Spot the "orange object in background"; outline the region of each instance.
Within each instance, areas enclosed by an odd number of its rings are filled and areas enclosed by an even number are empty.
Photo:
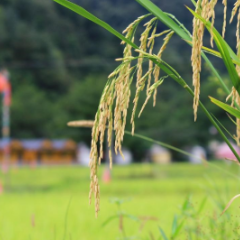
[[[9,84],[6,77],[1,73],[0,74],[0,92],[6,91],[4,90],[7,89]]]
[[[77,162],[77,145],[75,141],[69,140],[55,140],[30,139],[26,140],[11,140],[9,147],[9,163],[13,165],[24,164],[28,165],[33,168],[40,164],[47,164],[51,165],[64,164],[71,164]],[[0,140],[0,163],[4,164],[4,150],[6,147],[7,142],[3,140]],[[5,169],[3,165],[2,170]]]
[[[8,76],[7,78],[8,72],[4,70],[1,72],[0,73],[0,92],[4,93],[4,105],[10,106],[11,102],[11,86],[9,81],[8,80]]]
[[[104,172],[103,173],[102,179],[104,183],[109,183],[111,180],[111,176],[110,169],[109,168],[105,168]]]

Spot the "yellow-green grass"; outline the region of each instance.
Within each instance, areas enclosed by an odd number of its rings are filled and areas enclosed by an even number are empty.
[[[102,240],[115,239],[120,236],[117,219],[113,221],[104,227],[101,226],[105,220],[116,213],[117,207],[109,202],[109,198],[113,197],[124,198],[131,198],[131,200],[123,204],[123,208],[126,212],[138,216],[153,216],[159,218],[157,222],[148,222],[142,235],[147,237],[150,231],[159,238],[158,226],[161,226],[169,234],[174,214],[179,214],[179,207],[189,194],[193,195],[193,205],[198,206],[207,193],[208,199],[202,218],[206,217],[215,207],[213,199],[217,195],[227,202],[230,198],[240,192],[239,180],[227,173],[239,175],[239,167],[235,165],[216,164],[223,172],[212,166],[191,165],[186,163],[160,166],[147,164],[119,167],[115,165],[112,174],[112,180],[109,184],[100,183],[101,189],[101,209],[98,219],[95,219],[94,206],[88,206],[89,174],[89,169],[77,166],[65,167],[40,167],[35,169],[27,168],[13,168],[9,175],[11,190],[0,195],[0,239],[9,240],[22,240],[31,239],[35,240],[60,239]],[[140,224],[131,220],[125,220],[126,231],[129,235],[135,233]],[[238,211],[237,199],[229,211]],[[98,175],[102,175],[104,167],[101,167]],[[3,184],[4,178],[2,173],[0,177]]]

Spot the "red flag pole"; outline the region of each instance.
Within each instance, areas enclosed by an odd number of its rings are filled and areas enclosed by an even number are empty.
[[[2,122],[2,133],[3,147],[4,145],[3,152],[3,160],[2,169],[5,176],[5,189],[9,189],[10,183],[10,175],[9,177],[10,169],[10,111],[11,87],[9,81],[9,74],[7,70],[2,70],[0,73],[0,91],[1,91],[3,95],[3,99]]]

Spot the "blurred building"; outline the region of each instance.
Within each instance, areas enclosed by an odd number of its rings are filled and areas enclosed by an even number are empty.
[[[33,139],[29,140],[11,140],[9,148],[10,155],[9,162],[11,164],[27,164],[31,165],[36,164],[69,164],[76,163],[77,159],[76,160],[77,152],[77,145],[74,141],[70,140],[46,140]],[[3,153],[6,146],[6,142],[0,139],[0,163],[3,162],[4,153]]]
[[[169,150],[156,144],[152,145],[152,146],[150,150],[150,157],[151,161],[155,163],[162,164],[170,163],[171,161],[171,154]]]
[[[124,157],[124,159],[120,153],[116,154],[114,154],[113,159],[114,157],[114,162],[119,165],[127,165],[132,163],[133,161],[133,157],[131,152],[129,152],[131,151],[125,148],[122,149],[122,153]]]
[[[191,150],[190,152],[191,156],[189,156],[189,161],[194,164],[199,164],[203,163],[203,161],[207,159],[207,156],[206,151],[203,147],[199,146],[194,146]]]

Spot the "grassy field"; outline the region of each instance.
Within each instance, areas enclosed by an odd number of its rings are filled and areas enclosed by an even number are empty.
[[[204,197],[208,195],[208,200],[202,215],[202,222],[215,208],[216,202],[214,202],[215,197],[220,198],[226,203],[232,197],[240,192],[239,177],[239,167],[235,165],[226,165],[222,163],[216,165],[200,166],[185,164],[176,164],[160,166],[144,164],[122,167],[114,166],[112,173],[112,180],[109,184],[100,183],[101,189],[101,210],[96,220],[93,206],[88,206],[89,176],[89,169],[77,166],[59,167],[41,167],[34,169],[25,167],[11,169],[10,176],[11,191],[0,194],[0,240],[60,240],[101,240],[116,239],[120,236],[117,218],[104,227],[102,225],[107,218],[115,214],[117,210],[116,206],[110,203],[109,199],[116,197],[130,200],[123,204],[123,209],[130,214],[138,216],[147,216],[158,217],[157,221],[147,223],[141,235],[147,239],[151,231],[157,240],[160,236],[158,228],[159,225],[169,234],[174,214],[179,214],[179,206],[183,203],[187,196],[192,195],[192,203],[198,206]],[[131,235],[138,231],[139,223],[128,219],[124,222],[127,234]],[[239,211],[237,200],[230,209],[234,212]],[[103,173],[104,167],[99,170],[99,175]],[[2,173],[0,177],[2,184],[4,180]]]

